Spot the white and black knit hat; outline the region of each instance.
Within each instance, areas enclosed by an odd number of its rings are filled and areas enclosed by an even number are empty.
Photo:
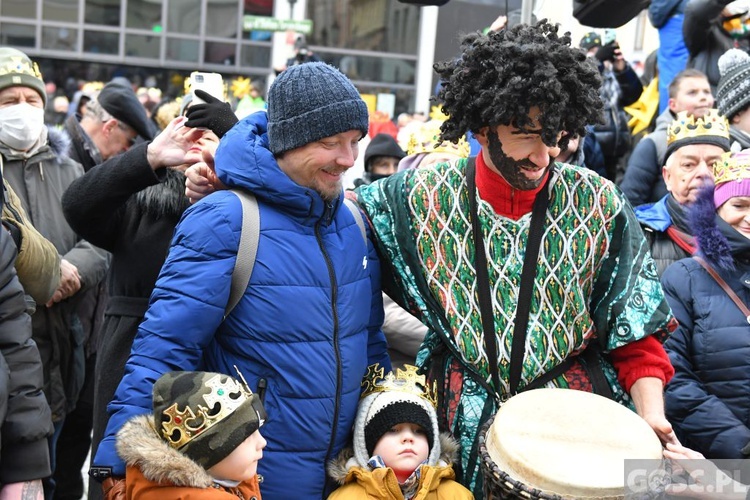
[[[358,129],[364,137],[368,130],[368,113],[367,106],[350,80],[333,66],[320,62],[311,62],[292,66],[285,70],[275,79],[268,92],[268,131],[269,147],[272,153],[277,154],[341,133]]]
[[[428,399],[419,394],[425,390],[415,384],[411,387],[392,387],[367,394],[360,402],[354,428],[354,457],[360,466],[366,466],[379,439],[394,426],[401,423],[411,423],[419,425],[425,432],[429,445],[428,465],[436,465],[441,455],[441,450],[436,411]],[[406,365],[406,369],[416,368]]]
[[[723,54],[718,61],[721,77],[718,84],[716,100],[718,104],[719,112],[731,121],[735,115],[750,105],[750,55],[743,50],[732,48]]]

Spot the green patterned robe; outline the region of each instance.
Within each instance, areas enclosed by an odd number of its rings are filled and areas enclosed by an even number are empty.
[[[439,385],[439,422],[461,442],[461,462],[457,468],[459,480],[481,498],[481,473],[476,440],[480,426],[497,410],[495,401],[486,390],[491,384],[478,304],[468,193],[465,180],[466,159],[422,169],[410,170],[359,189],[357,199],[373,224],[385,274],[390,266],[391,276],[383,276],[388,293],[431,328],[416,361]],[[600,342],[606,352],[654,333],[663,341],[675,325],[637,219],[619,190],[610,182],[585,169],[557,163],[536,271],[535,288],[531,305],[520,388],[582,350],[591,341]],[[496,214],[487,201],[479,200],[479,214],[488,260],[499,357],[497,361],[502,385],[496,392],[507,395],[514,319],[531,213],[516,221]],[[580,361],[546,386],[591,390],[589,379]],[[602,359],[604,372],[618,401],[632,408],[632,403],[618,382],[612,365]]]

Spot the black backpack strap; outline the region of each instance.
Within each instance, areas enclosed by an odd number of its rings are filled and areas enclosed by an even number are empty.
[[[514,334],[511,349],[510,372],[510,395],[515,394],[520,384],[528,320],[536,272],[536,265],[544,229],[545,214],[549,203],[549,188],[553,173],[552,165],[544,185],[535,198],[523,266],[516,316],[514,323]],[[491,291],[489,283],[488,266],[481,227],[478,215],[478,204],[476,193],[476,166],[474,158],[469,158],[467,165],[466,174],[471,213],[472,230],[475,247],[475,263],[480,311],[482,320],[485,348],[490,373],[495,391],[495,398],[499,403],[501,399],[499,392],[501,387],[497,363],[499,358],[497,347]]]

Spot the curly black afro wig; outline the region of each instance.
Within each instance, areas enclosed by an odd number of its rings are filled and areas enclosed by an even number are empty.
[[[528,117],[531,107],[538,107],[542,141],[550,147],[556,146],[558,133],[567,132],[559,142],[560,147],[566,147],[570,134],[585,135],[585,125],[601,122],[602,104],[599,94],[601,80],[597,66],[588,59],[582,50],[571,47],[570,33],[558,36],[558,26],[549,23],[544,19],[532,26],[523,24],[484,35],[477,32],[466,35],[462,41],[462,56],[454,60],[435,63],[434,68],[441,78],[441,88],[436,99],[442,103],[442,109],[449,117],[441,127],[442,139],[456,141],[468,131],[477,132],[483,127],[501,125],[512,125],[524,130],[534,126]]]

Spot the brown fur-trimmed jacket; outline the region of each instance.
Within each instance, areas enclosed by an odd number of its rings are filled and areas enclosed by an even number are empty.
[[[151,424],[151,416],[147,414],[134,417],[122,427],[117,436],[117,451],[127,465],[125,484],[125,499],[150,500],[237,500],[260,500],[259,479],[257,475],[251,480],[240,483],[236,488],[228,488],[218,485],[203,467],[170,446],[156,434]]]

